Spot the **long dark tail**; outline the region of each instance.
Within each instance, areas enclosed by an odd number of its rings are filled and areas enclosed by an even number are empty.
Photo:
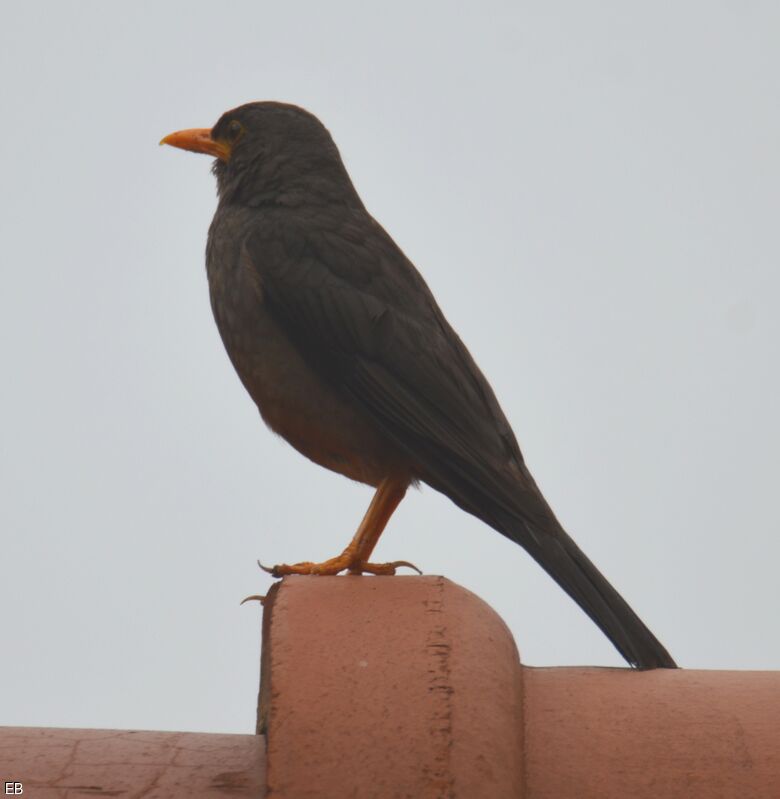
[[[664,647],[621,596],[560,526],[555,532],[534,530],[529,522],[519,520],[508,529],[496,528],[504,535],[524,547],[548,573],[574,600],[604,633],[629,664],[639,669],[676,668],[676,663]]]
[[[455,503],[524,548],[597,625],[631,666],[641,669],[664,668],[677,668],[676,663],[664,647],[621,596],[580,549],[559,523],[522,461],[517,471],[497,470],[489,474],[463,468],[452,458],[436,475],[426,477],[426,481],[449,496]]]

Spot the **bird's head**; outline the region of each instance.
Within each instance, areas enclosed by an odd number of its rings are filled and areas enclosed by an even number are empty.
[[[352,204],[360,202],[343,165],[337,148],[326,128],[314,115],[297,106],[276,102],[265,101],[246,104],[225,113],[211,129],[199,128],[177,131],[163,138],[160,143],[216,157],[213,170],[218,182],[218,192],[222,202],[252,205],[269,203],[296,204],[303,202],[339,201]]]

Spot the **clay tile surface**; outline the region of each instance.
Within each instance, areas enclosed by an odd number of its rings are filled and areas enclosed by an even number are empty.
[[[98,730],[0,728],[0,781],[20,781],[27,797],[117,796],[132,799],[237,796],[283,799],[744,799],[780,799],[780,672],[665,670],[639,672],[624,668],[534,668],[521,665],[511,634],[501,619],[477,596],[441,577],[288,577],[273,587],[264,607],[262,665],[257,736]]]
[[[334,578],[286,577],[267,608],[265,683],[261,691],[261,714],[268,722],[268,795],[275,797],[357,797],[367,799],[458,797],[474,799],[520,796],[521,783],[521,721],[520,666],[512,636],[498,615],[477,596],[441,577],[354,577]]]
[[[264,618],[264,661],[258,728],[268,733],[268,794],[278,799],[429,797],[437,799],[683,799],[780,799],[780,672],[730,672],[679,670],[633,671],[627,668],[531,668],[521,666],[512,637],[501,619],[479,598],[442,577],[377,577],[287,577],[270,595]]]
[[[7,781],[21,783],[24,796],[33,799],[73,799],[91,796],[108,796],[141,799],[171,799],[201,797],[265,797],[265,745],[261,736],[240,735],[44,728],[0,727],[0,787]]]

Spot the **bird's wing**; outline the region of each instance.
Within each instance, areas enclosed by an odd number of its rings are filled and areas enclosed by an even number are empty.
[[[266,305],[309,363],[328,382],[350,395],[361,409],[420,467],[417,475],[469,511],[496,525],[500,519],[485,518],[491,508],[526,517],[537,526],[544,526],[551,512],[525,467],[514,436],[487,381],[452,328],[447,323],[422,277],[380,226],[366,212],[335,213],[315,208],[307,212],[280,214],[273,224],[260,225],[245,243],[245,253],[260,276]]]
[[[364,211],[298,207],[266,213],[245,242],[242,256],[257,274],[266,305],[311,367],[338,390],[346,392],[394,443],[409,454],[420,478],[527,550],[595,622],[630,663],[642,667],[674,667],[674,661],[641,620],[561,527],[524,464],[517,443],[488,383],[437,306],[421,276],[381,227]]]

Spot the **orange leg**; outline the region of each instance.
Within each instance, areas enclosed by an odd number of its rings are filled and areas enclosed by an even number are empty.
[[[380,483],[365,515],[352,540],[340,555],[320,563],[304,562],[291,565],[283,564],[271,568],[261,567],[276,577],[292,574],[334,575],[345,570],[355,574],[368,573],[379,575],[393,575],[398,567],[405,566],[416,569],[413,565],[405,561],[378,564],[367,562],[391,516],[405,495],[409,482],[391,478],[384,478]]]

